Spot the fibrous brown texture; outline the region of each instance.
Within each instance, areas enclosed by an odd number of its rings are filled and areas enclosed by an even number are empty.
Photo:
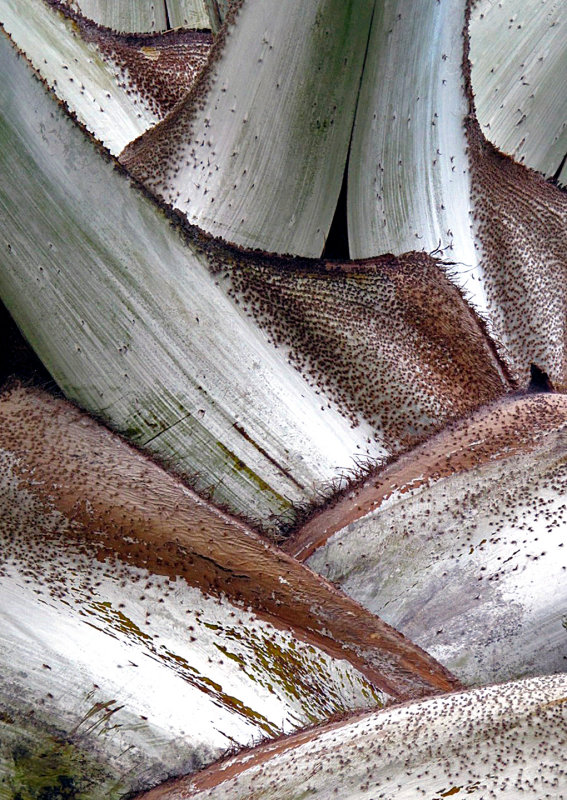
[[[102,54],[115,64],[123,79],[123,86],[131,84],[137,89],[154,112],[162,119],[182,100],[206,62],[212,42],[210,34],[206,32],[190,31],[164,33],[158,37],[125,36],[121,37],[117,35],[102,37],[96,42]]]
[[[528,383],[532,363],[547,374],[556,390],[564,391],[567,387],[567,299],[566,293],[567,265],[567,192],[501,152],[485,137],[478,122],[471,74],[469,29],[472,3],[468,3],[463,70],[469,113],[465,122],[470,166],[473,219],[472,229],[480,259],[480,268],[492,331],[501,345],[507,361],[516,377],[524,385]],[[515,88],[502,86],[503,93]],[[518,75],[519,80],[525,82],[525,75]],[[503,106],[505,114],[511,111]],[[549,9],[553,16],[557,10]]]
[[[225,265],[209,261],[231,295],[322,395],[321,408],[334,401],[354,425],[369,421],[388,454],[401,452],[447,424],[507,392],[513,385],[483,327],[445,276],[442,266],[423,254],[384,256],[360,263],[294,262],[259,254],[245,256],[212,242],[210,249],[229,256]],[[377,686],[401,698],[454,685],[452,678],[419,651],[320,581],[309,578],[289,559],[259,543],[246,528],[169,483],[166,490],[152,476],[152,466],[140,458],[128,474],[126,450],[115,441],[107,448],[92,436],[92,450],[66,449],[56,430],[23,403],[16,409],[45,441],[31,445],[28,433],[21,437],[9,414],[3,419],[7,440],[19,458],[36,457],[31,485],[56,504],[91,542],[102,524],[97,556],[108,561],[115,556],[171,577],[180,575],[211,593],[226,594],[241,603],[255,603],[272,622],[292,626],[297,635],[337,656],[346,654]],[[564,272],[565,196],[504,158],[478,138],[472,125],[469,131],[479,241],[483,249],[483,267],[495,331],[505,345],[516,373],[525,384],[531,362],[548,371],[557,387],[566,387]],[[485,425],[486,417],[466,429],[453,429],[434,453],[422,449],[415,461],[402,460],[381,486],[366,484],[345,511],[349,518],[379,504],[386,496],[471,465],[509,455],[509,448],[530,448],[545,424],[562,416],[555,401],[537,400],[507,416],[506,409]],[[113,40],[98,45],[156,112],[167,114],[182,98],[185,77],[170,84],[162,79],[162,67],[177,71],[179,59],[148,40]],[[146,143],[150,166],[170,159],[174,126],[170,119],[159,135],[160,152],[154,158],[151,136]],[[203,95],[196,93],[184,120],[188,131]],[[62,471],[50,476],[52,452],[65,453]],[[326,536],[345,518],[326,521],[315,533]],[[529,434],[514,439],[515,426],[529,425]],[[541,414],[540,428],[533,434],[532,414]],[[140,485],[133,496],[125,475]],[[540,246],[545,231],[552,231],[545,250]],[[90,432],[89,422],[76,416],[75,422]],[[100,482],[93,478],[105,469],[111,474]],[[146,71],[147,62],[156,65],[157,72]],[[207,148],[214,155],[214,145],[205,138]]]
[[[305,377],[338,404],[355,426],[361,417],[376,429],[375,438],[383,440],[387,453],[401,452],[448,422],[509,391],[511,384],[477,318],[445,275],[443,264],[423,253],[410,253],[398,258],[391,255],[352,263],[286,261],[278,263],[265,259],[236,260],[224,273],[232,294],[268,333],[275,344],[287,348],[290,360]]]
[[[542,394],[508,399],[478,413],[468,422],[429,441],[429,449],[419,448],[379,475],[373,488],[368,481],[358,497],[365,509],[355,508],[356,498],[345,498],[343,512],[348,511],[334,534],[313,552],[307,564],[341,587],[346,593],[397,628],[455,672],[468,685],[565,670],[565,624],[567,555],[564,547],[567,434],[567,396],[555,394]],[[322,514],[309,531],[326,539],[331,515]],[[307,552],[312,546],[305,527],[301,547]]]
[[[74,21],[76,33],[97,47],[102,56],[116,71],[120,87],[128,92],[137,91],[150,110],[162,120],[186,95],[207,60],[212,43],[211,33],[199,31],[169,31],[159,34],[121,34],[102,27],[82,16],[58,0],[48,0],[49,4]]]
[[[501,153],[483,137],[475,120],[468,123],[471,160],[471,168],[475,231],[479,247],[491,320],[513,370],[524,384],[528,380],[530,364],[534,363],[548,374],[556,389],[564,391],[567,385],[567,193]]]
[[[168,170],[168,164],[172,162],[179,148],[183,146],[185,137],[191,130],[191,123],[197,107],[203,103],[210,86],[210,74],[215,63],[220,59],[226,39],[226,32],[223,28],[213,41],[209,54],[208,63],[194,85],[189,96],[185,96],[183,104],[171,115],[166,118],[149,133],[131,142],[120,155],[119,160],[133,176],[143,184],[153,186],[160,183],[163,172]],[[236,8],[231,17],[237,14]],[[236,5],[241,6],[242,0]]]
[[[240,523],[207,504],[126,444],[64,401],[34,390],[27,391],[16,386],[4,393],[0,405],[1,446],[21,461],[21,473],[27,488],[68,518],[79,541],[96,541],[97,559],[112,562],[116,557],[160,576],[180,577],[210,595],[224,595],[234,602],[250,606],[277,626],[291,626],[298,636],[336,657],[347,658],[378,687],[399,700],[448,689],[457,683],[443,668],[393,630],[290,557],[266,543]]]

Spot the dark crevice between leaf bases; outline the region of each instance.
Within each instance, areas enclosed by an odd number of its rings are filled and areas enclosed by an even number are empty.
[[[207,31],[171,30],[159,33],[129,34],[117,33],[86,18],[80,13],[66,5],[62,0],[44,0],[50,7],[72,21],[75,35],[96,46],[103,60],[111,64],[118,74],[117,80],[125,91],[137,91],[159,119],[163,119],[187,94],[207,60],[212,44],[212,35]]]
[[[5,306],[0,299],[0,391],[4,384],[17,378],[24,383],[41,387],[56,394],[60,393],[50,375],[27,342]]]
[[[83,9],[84,5],[84,0],[42,0],[48,4],[60,6],[63,11],[69,11],[88,21],[93,23],[103,30],[123,35],[138,34],[158,35],[167,31],[161,28],[155,29],[155,26],[160,17],[160,10],[163,10],[163,17],[165,21],[167,15],[166,0],[151,0],[151,9],[154,13],[151,23],[152,30],[140,31],[137,32],[132,30],[131,25],[123,29],[118,29],[104,24],[86,16]],[[123,0],[112,0],[112,3],[107,3],[107,0],[98,0],[99,5],[99,9],[107,5],[113,5],[120,6],[120,3],[125,4]],[[139,3],[140,6],[149,5],[149,3]],[[131,4],[131,0],[125,0]],[[134,5],[138,4],[137,0]],[[95,9],[95,17],[97,13]],[[104,14],[100,15],[104,18]]]
[[[561,392],[567,390],[567,191],[500,151],[484,135],[477,119],[471,77],[469,24],[473,1],[467,0],[464,35],[463,72],[469,107],[465,123],[471,168],[473,227],[482,250],[481,261],[493,329],[501,343],[512,372],[523,386],[530,386],[530,365],[535,364],[548,375],[554,387]]]
[[[470,105],[470,113],[467,122],[473,173],[473,185],[481,186],[481,191],[475,191],[475,202],[477,217],[482,216],[479,210],[488,197],[491,204],[490,212],[484,215],[485,225],[479,224],[479,237],[488,256],[484,260],[488,283],[488,294],[496,301],[502,299],[506,308],[504,319],[498,320],[497,330],[506,333],[512,326],[518,332],[506,337],[505,345],[508,351],[521,348],[514,338],[521,339],[525,312],[524,298],[529,297],[532,307],[534,292],[542,311],[541,316],[542,325],[531,326],[547,332],[550,315],[545,308],[549,291],[561,292],[556,286],[565,284],[564,275],[559,283],[553,274],[548,284],[538,287],[538,273],[534,270],[523,276],[525,285],[513,289],[508,269],[503,276],[499,265],[502,261],[503,248],[500,241],[503,235],[501,225],[494,225],[494,219],[502,218],[502,209],[508,204],[515,218],[519,218],[518,207],[522,208],[522,219],[529,217],[529,231],[537,230],[539,243],[546,238],[542,228],[553,229],[547,237],[555,257],[550,271],[555,272],[563,269],[562,260],[565,240],[562,204],[565,196],[530,171],[497,152],[482,136],[474,115],[474,105],[470,81],[470,67],[468,57],[468,19],[465,39],[464,69]],[[559,387],[565,384],[563,362],[559,366],[559,380],[555,377],[557,369],[551,370],[546,352],[529,340],[519,360],[512,351],[510,357],[515,374],[519,374],[524,385],[528,384],[527,370],[532,362],[542,363]],[[261,317],[261,324],[268,328],[276,341],[280,340],[292,348],[291,359],[301,368],[302,363],[312,378],[319,368],[313,361],[320,360],[320,353],[314,360],[307,347],[302,354],[290,332],[282,335],[280,322],[268,321],[266,312],[262,311],[256,315]],[[244,294],[244,301],[257,308],[260,301],[258,287],[250,289],[250,281],[244,281],[238,276],[235,297],[241,290]],[[530,206],[529,202],[520,202],[523,192],[520,184],[531,184],[526,193],[529,201],[547,191],[542,206],[551,206],[551,212],[545,213]],[[515,173],[502,192],[502,172],[496,175],[489,174],[499,170],[503,163],[511,165]],[[523,243],[504,243],[504,257],[508,259],[515,248],[521,261]],[[565,305],[562,298],[555,304],[560,306],[555,318],[565,319]],[[334,400],[340,404],[342,399],[337,397],[340,392],[336,385],[330,389]],[[372,418],[372,414],[363,400],[365,419]],[[548,258],[541,258],[539,266],[549,269]],[[396,374],[395,360],[392,360],[391,374]],[[205,75],[201,82],[204,91],[206,83]],[[293,309],[288,309],[287,318],[293,315]],[[328,386],[328,375],[322,380]],[[485,400],[480,400],[475,405],[479,405]],[[359,391],[353,390],[359,398]],[[496,308],[502,304],[495,302]]]
[[[171,30],[172,26],[171,25],[167,0],[164,0],[164,3],[163,3],[165,15],[166,30]]]
[[[353,115],[353,120],[345,163],[343,177],[336,208],[322,254],[320,258],[334,260],[350,260],[350,253],[348,231],[347,205],[348,189],[348,174],[354,130],[354,121],[356,120],[361,88],[366,65],[376,4],[374,4],[368,27],[368,35],[365,53],[360,74],[357,98]]]
[[[237,247],[217,239],[188,224],[184,216],[159,200],[133,177],[80,125],[104,158],[108,160],[169,219],[195,251],[205,255],[213,272],[238,304],[265,330],[276,345],[285,347],[290,361],[318,391],[325,393],[356,426],[361,419],[385,426],[384,440],[394,456],[418,443],[451,421],[516,387],[500,358],[482,320],[478,319],[444,273],[449,267],[423,253],[409,253],[399,258],[389,255],[363,261],[341,263],[276,255]],[[363,453],[353,453],[353,465],[346,465],[333,482],[314,488],[312,503],[296,507],[278,523],[281,538],[341,490],[347,490],[377,465]],[[416,364],[423,354],[433,386],[422,380],[422,403],[412,400]],[[153,459],[174,474],[175,467],[170,461]],[[257,530],[263,530],[262,520],[247,520]],[[403,355],[409,362],[401,365],[397,360],[405,345],[407,350]],[[77,122],[64,103],[58,100],[59,106]],[[176,475],[191,487],[191,476]],[[415,419],[420,410],[426,417],[417,425]],[[329,402],[322,393],[322,411]]]
[[[530,364],[530,382],[528,388],[528,392],[535,393],[552,393],[556,391],[547,373],[541,369],[535,364]]]
[[[236,15],[245,14],[251,3],[233,2],[212,50],[210,59],[193,89],[171,115],[126,146],[118,158],[130,172],[163,199],[186,211],[193,221],[212,232],[250,247],[261,246],[280,253],[297,252],[320,257],[338,199],[360,80],[360,68],[368,38],[367,24],[375,3],[326,3],[314,3],[308,38],[300,47],[300,60],[315,59],[314,68],[290,84],[284,68],[283,99],[275,104],[281,110],[267,139],[249,126],[263,126],[253,103],[250,116],[228,113],[232,94],[230,78],[220,57],[227,51],[232,74],[238,73],[238,52],[229,44],[238,34],[241,19]],[[277,140],[282,164],[287,162],[291,171],[282,173],[277,181],[258,182],[259,171],[271,172],[269,138]],[[259,67],[260,93],[267,91],[275,99],[280,95],[276,74]],[[290,132],[296,128],[307,133],[307,145],[299,147]],[[257,154],[257,169],[250,169],[248,148],[246,140]],[[233,205],[229,186],[240,186],[240,200]],[[318,88],[321,76],[325,76],[325,100]],[[287,51],[276,48],[276,58],[285,60]],[[234,147],[229,148],[221,129],[227,131]],[[287,121],[280,117],[289,99]],[[267,194],[262,207],[262,184]],[[315,91],[311,101],[304,92]],[[335,46],[329,45],[328,36],[336,40]]]
[[[520,343],[530,319],[530,305],[539,305],[543,310],[543,321],[534,331],[545,340],[552,317],[567,321],[567,305],[564,299],[567,276],[565,253],[567,249],[567,194],[539,175],[500,152],[482,134],[476,118],[470,75],[468,28],[470,18],[467,13],[464,40],[463,68],[470,113],[465,121],[472,165],[473,189],[476,215],[482,215],[482,223],[479,227],[479,237],[486,251],[483,263],[488,279],[488,295],[494,306],[503,301],[506,305],[506,319],[497,319],[499,333],[506,330],[506,321],[511,318]],[[567,385],[564,365],[553,371],[537,346],[522,347],[507,338],[506,345],[494,339],[494,330],[489,334],[487,321],[478,319],[496,359],[500,361],[511,386],[523,385],[530,393],[554,391],[558,384],[561,391]],[[304,525],[307,532],[317,519],[343,503],[349,505],[349,497],[355,498],[363,487],[380,480],[380,476],[396,466],[397,456],[393,456],[370,477],[371,469],[333,495],[326,507],[306,509],[304,518],[295,531],[289,531],[291,538],[284,548],[297,556]],[[517,267],[522,265],[522,236],[530,237],[536,245],[544,243],[548,248],[542,256],[536,270],[522,273],[522,285],[515,286]],[[547,309],[552,291],[560,296],[553,313]],[[498,268],[510,255],[517,262],[504,271]],[[537,286],[542,271],[547,279],[545,286]],[[489,211],[482,209],[488,203]],[[307,557],[307,550],[300,558]]]
[[[217,33],[222,26],[225,14],[230,4],[231,0],[204,0],[204,4],[209,18],[213,35],[216,36]]]
[[[337,260],[345,261],[350,259],[349,247],[347,217],[347,197],[348,175],[348,155],[347,158],[342,183],[337,203],[337,205],[322,254],[322,259]]]
[[[562,171],[564,167],[567,162],[567,152],[566,152],[560,162],[558,167],[553,176],[552,181],[557,185]]]
[[[189,492],[177,480],[67,402],[34,389],[13,385],[0,396],[0,427],[2,448],[15,456],[18,480],[48,508],[55,508],[70,522],[66,536],[96,559],[117,566],[116,558],[155,575],[182,579],[211,597],[226,597],[233,603],[253,608],[255,614],[281,629],[292,629],[295,636],[336,658],[346,659],[378,689],[399,700],[445,691],[460,685],[452,675],[418,647],[294,559],[266,542],[245,526]],[[60,539],[51,542],[48,538],[38,542],[37,564],[42,564],[41,548],[61,547]]]
[[[469,131],[469,145],[473,154],[473,175],[477,169],[481,184],[486,176],[491,165],[498,170],[499,166],[505,165],[507,157],[502,155],[488,142],[480,131],[474,113],[474,102],[470,79],[470,66],[468,58],[468,19],[465,39],[464,68],[470,105],[470,114],[467,123]],[[522,277],[523,284],[514,292],[507,274],[503,279],[493,267],[499,263],[498,252],[494,257],[489,253],[484,265],[488,276],[493,279],[494,289],[489,288],[489,293],[497,305],[500,298],[506,305],[509,315],[523,318],[521,311],[515,312],[515,308],[521,306],[523,299],[537,282],[536,270],[531,270],[527,276]],[[487,250],[502,251],[500,233],[500,227],[493,224],[495,218],[501,217],[501,211],[506,202],[497,188],[499,175],[487,177],[480,201],[477,195],[476,202],[477,208],[485,204],[485,196],[490,197],[490,212],[483,214],[485,224],[480,226],[480,237]],[[548,371],[555,373],[547,363],[548,358],[532,345],[530,351],[522,353],[521,361],[511,356],[515,373],[520,374],[522,382],[527,385],[529,379],[527,373],[528,365],[533,361],[544,364]],[[539,219],[528,201],[533,197],[527,197],[528,227],[533,233],[534,227],[545,236],[545,228],[554,227],[553,208],[543,221]],[[337,244],[329,241],[330,252],[337,255],[345,251],[345,243],[339,222],[343,213],[338,207],[333,235],[338,234],[339,249],[335,251]],[[531,176],[541,187],[542,182],[535,173],[517,165],[519,172],[513,176],[512,186],[506,187],[516,195],[521,194],[514,185],[516,176],[520,177],[519,183],[526,182]],[[564,222],[559,221],[559,230],[549,238],[557,240],[557,247],[551,248],[556,251],[565,249]],[[221,34],[214,46],[215,53],[211,52],[208,70],[222,49],[223,37]],[[541,306],[541,296],[549,293],[549,285],[554,282],[547,281],[542,289],[536,286],[536,294]],[[560,380],[553,374],[554,382],[560,386],[565,385],[564,375],[560,375]],[[521,246],[514,248],[516,253],[512,256],[521,261]],[[143,38],[143,41],[156,41],[159,37],[151,35]],[[537,194],[538,186],[532,187],[528,195]],[[48,0],[52,5],[61,6],[60,0]],[[542,259],[543,271],[548,268],[547,259]],[[505,321],[500,319],[498,328],[506,328]],[[547,199],[557,200],[557,196],[548,193]],[[516,209],[516,196],[510,204]],[[237,12],[236,7],[231,14],[231,21]],[[554,258],[554,268],[560,262]],[[521,339],[522,335],[519,331],[515,337]],[[544,315],[544,324],[550,315]],[[548,324],[538,326],[548,328]],[[563,309],[565,303],[559,303]],[[521,325],[514,326],[519,330]],[[509,158],[510,164],[515,163]],[[564,367],[559,372],[565,372]]]

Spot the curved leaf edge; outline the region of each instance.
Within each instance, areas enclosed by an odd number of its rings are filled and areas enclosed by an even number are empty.
[[[189,223],[184,214],[160,199],[141,182],[131,175],[121,161],[112,155],[80,121],[64,101],[60,100],[10,37],[6,35],[13,47],[26,62],[37,79],[65,113],[91,142],[104,160],[109,163],[138,191],[160,210],[166,220],[193,248],[206,255],[213,275],[231,268],[243,268],[260,258],[276,270],[299,270],[316,275],[327,275],[333,272],[344,274],[380,272],[380,267],[375,261],[391,256],[386,254],[370,258],[355,260],[318,259],[273,253],[236,245],[214,236]],[[356,490],[366,480],[398,458],[400,453],[379,462],[362,458],[356,461],[354,468],[345,468],[339,477],[318,489],[316,498],[311,502],[294,505],[292,514],[281,520],[278,532],[265,530],[261,520],[235,515],[248,525],[279,542],[294,534],[317,513],[334,505],[343,497]],[[493,353],[510,391],[517,389],[517,381],[508,366],[502,346],[490,335],[489,324],[470,303],[465,290],[458,286],[457,290],[466,308],[477,321],[489,348]],[[170,462],[153,454],[154,461],[193,488],[192,480],[177,472]],[[435,252],[428,254],[450,281],[453,263],[441,260]],[[219,508],[227,513],[235,514],[234,510],[220,504]],[[401,256],[424,255],[417,250]],[[237,12],[235,7],[227,21],[232,20]],[[50,4],[58,4],[61,0],[49,0]],[[424,435],[423,442],[430,437]]]

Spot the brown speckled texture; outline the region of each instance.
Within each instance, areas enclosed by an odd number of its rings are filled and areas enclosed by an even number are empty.
[[[101,39],[97,42],[100,51],[115,65],[120,74],[124,88],[131,84],[136,88],[151,108],[160,118],[164,118],[185,96],[206,62],[212,41],[209,33],[188,31],[166,33],[159,37],[112,36]]]
[[[209,32],[179,30],[165,32],[160,34],[122,34],[111,31],[85,18],[58,0],[46,0],[49,4],[74,21],[76,33],[87,41],[96,45],[102,56],[115,69],[119,85],[128,92],[136,91],[152,111],[162,119],[184,98],[207,61],[212,44],[212,36]]]
[[[224,274],[233,297],[269,334],[276,346],[285,346],[291,362],[314,385],[335,401],[354,426],[362,417],[372,425],[390,453],[402,451],[454,419],[504,394],[511,386],[485,336],[483,327],[445,275],[443,265],[425,254],[410,253],[398,258],[388,255],[360,262],[315,262],[296,260],[274,265],[268,261],[237,260]]]
[[[196,111],[201,105],[211,85],[211,75],[215,65],[220,59],[230,28],[235,22],[244,0],[232,0],[230,10],[223,25],[214,39],[207,62],[189,92],[173,113],[152,129],[128,145],[120,156],[120,161],[134,177],[159,195],[162,182],[167,176],[170,164],[173,163],[179,148],[191,137],[193,119]]]
[[[471,122],[468,129],[470,143],[475,232],[482,252],[481,262],[491,314],[496,333],[504,346],[513,369],[523,384],[529,380],[530,364],[534,363],[548,373],[556,389],[563,391],[567,390],[567,193],[501,153],[482,136],[476,122]]]
[[[465,794],[486,798],[520,799],[565,798],[564,740],[567,724],[563,677],[544,677],[448,695],[384,711],[350,715],[342,720],[307,730],[232,756],[192,776],[171,781],[137,797],[141,800],[183,800],[194,798],[274,800],[279,797],[288,800],[343,798],[354,800],[411,800],[422,797],[433,800]]]
[[[556,394],[527,394],[523,396],[509,396],[481,409],[468,418],[452,425],[383,469],[368,476],[365,480],[307,521],[283,546],[286,551],[303,562],[335,533],[379,508],[381,504],[396,492],[402,495],[430,482],[518,454],[532,452],[545,434],[567,423],[567,396]]]
[[[474,235],[480,252],[490,315],[494,329],[513,372],[522,385],[528,384],[531,363],[547,372],[555,388],[564,392],[567,387],[567,192],[501,152],[486,139],[477,120],[471,77],[469,23],[473,0],[468,0],[462,66],[469,106],[469,115],[465,122],[469,147]]]
[[[117,559],[159,576],[180,577],[210,596],[222,596],[252,609],[277,627],[292,628],[295,635],[335,657],[346,658],[377,687],[398,700],[449,690],[459,684],[441,665],[310,570],[266,542],[242,524],[208,504],[115,435],[65,401],[35,389],[25,389],[15,383],[0,395],[0,448],[16,457],[22,487],[32,492],[39,501],[63,514],[70,523],[69,536],[95,560],[114,563]],[[41,541],[29,565],[33,569],[42,562]],[[9,537],[9,512],[2,516]],[[65,592],[64,581],[55,590]]]

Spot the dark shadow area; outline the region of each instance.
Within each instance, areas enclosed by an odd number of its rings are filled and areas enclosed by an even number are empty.
[[[41,386],[50,391],[57,391],[57,386],[39,359],[28,344],[6,308],[0,301],[0,385],[4,384],[8,378],[13,377]]]
[[[332,260],[347,260],[350,258],[349,251],[347,217],[347,198],[348,168],[345,167],[341,189],[332,223],[329,232],[321,258]]]
[[[553,181],[558,182],[562,171],[567,161],[567,153],[565,153],[556,171],[553,176]]]
[[[535,364],[530,364],[530,382],[528,388],[528,392],[537,393],[551,393],[555,391],[554,387],[547,373]]]

